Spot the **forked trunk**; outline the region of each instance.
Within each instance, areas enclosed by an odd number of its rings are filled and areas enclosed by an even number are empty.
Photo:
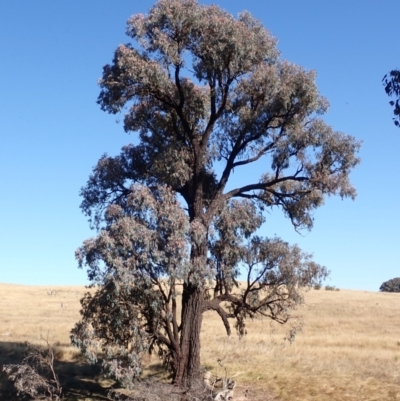
[[[200,356],[200,333],[202,321],[203,305],[203,292],[201,288],[185,284],[183,289],[182,300],[182,326],[180,342],[180,354],[176,366],[174,383],[180,387],[185,388],[190,387],[192,383],[200,379],[201,375]]]

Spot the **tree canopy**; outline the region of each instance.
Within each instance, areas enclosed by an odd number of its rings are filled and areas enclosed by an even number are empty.
[[[313,212],[330,195],[354,198],[356,194],[348,176],[359,161],[356,155],[360,145],[353,137],[334,130],[321,119],[329,104],[319,93],[315,81],[315,73],[281,59],[276,48],[276,41],[257,19],[245,11],[236,18],[217,6],[200,5],[194,0],[159,0],[146,15],[137,14],[128,19],[127,33],[134,43],[118,46],[111,64],[104,66],[98,103],[104,111],[114,114],[123,112],[125,132],[138,134],[138,143],[125,146],[117,156],[102,155],[82,191],[82,209],[98,232],[97,236],[86,241],[76,253],[80,266],[87,265],[89,279],[98,286],[95,293],[88,293],[82,301],[82,319],[72,331],[72,340],[93,361],[101,350],[106,356],[103,363],[106,370],[128,386],[141,371],[140,355],[149,350],[156,350],[173,372],[174,382],[181,386],[190,385],[200,374],[200,332],[203,312],[211,310],[219,314],[229,336],[232,320],[239,334],[246,334],[245,319],[260,316],[284,323],[290,318],[291,309],[303,301],[303,289],[325,278],[328,270],[313,261],[310,255],[278,238],[263,238],[257,234],[265,219],[265,210],[279,207],[297,230],[313,228]],[[254,165],[244,185],[234,186],[233,173]]]
[[[399,277],[388,280],[382,283],[379,290],[382,292],[400,292],[400,279]]]

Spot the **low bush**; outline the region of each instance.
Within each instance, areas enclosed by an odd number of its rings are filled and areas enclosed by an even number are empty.
[[[326,287],[325,285],[325,290],[328,291],[339,291],[340,289],[334,286],[331,286],[327,285]]]
[[[19,396],[23,395],[27,395],[35,399],[50,401],[57,401],[61,400],[62,390],[58,377],[54,369],[54,350],[50,345],[48,341],[44,340],[46,344],[44,346],[31,344],[27,344],[27,350],[26,355],[20,364],[5,364],[2,369],[13,384],[17,391]]]

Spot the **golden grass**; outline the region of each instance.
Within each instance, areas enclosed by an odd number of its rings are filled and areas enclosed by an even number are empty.
[[[87,290],[82,286],[77,287],[49,286],[27,286],[8,284],[0,284],[0,292],[1,296],[0,309],[0,342],[24,342],[39,343],[42,338],[48,338],[50,342],[71,350],[72,353],[76,353],[75,349],[70,345],[69,333],[75,322],[79,321],[80,299]]]
[[[288,327],[282,327],[265,320],[250,321],[247,326],[249,334],[240,340],[235,334],[228,339],[218,316],[209,312],[205,313],[202,334],[202,363],[217,372],[223,373],[217,362],[218,358],[222,359],[230,375],[237,375],[238,386],[242,389],[255,387],[273,395],[276,400],[288,401],[361,400],[365,401],[400,400],[400,294],[353,291],[326,291],[322,289],[309,291],[306,295],[306,306],[298,311],[303,315],[304,327],[292,344],[283,340]],[[70,361],[77,357],[77,351],[69,345],[69,332],[79,317],[79,300],[85,291],[84,287],[43,287],[0,284],[0,343],[38,342],[41,336],[48,337],[50,342],[57,343],[60,359]],[[153,368],[158,364],[157,358],[152,357]],[[263,399],[261,394],[256,399]]]
[[[227,354],[225,361],[231,372],[241,372],[239,381],[256,383],[273,392],[279,399],[292,401],[299,400],[400,400],[400,338],[399,327],[400,305],[400,294],[396,294],[350,291],[338,291],[313,290],[306,294],[306,305],[301,311],[304,321],[303,330],[292,345],[282,339],[287,328],[277,327],[265,321],[255,321],[248,324],[248,336],[240,340],[234,337],[226,341],[222,328],[212,325],[211,319],[205,317],[203,339],[203,361],[208,361],[215,355]]]

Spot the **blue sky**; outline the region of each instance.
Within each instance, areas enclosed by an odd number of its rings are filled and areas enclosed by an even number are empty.
[[[97,80],[101,75],[103,65],[110,62],[118,44],[129,42],[124,33],[126,21],[131,14],[148,11],[154,1],[87,1],[19,0],[11,2],[0,2],[0,119],[1,123],[0,168],[0,282],[51,285],[86,284],[86,272],[77,268],[74,252],[84,239],[94,235],[79,208],[79,190],[85,183],[94,165],[103,153],[114,155],[134,138],[125,134],[116,117],[102,112],[96,102],[99,91]],[[278,210],[269,214],[262,234],[279,236],[291,243],[298,243],[305,251],[313,253],[316,261],[327,266],[332,272],[328,284],[342,288],[377,291],[382,282],[400,275],[399,216],[400,176],[400,131],[392,122],[391,110],[381,82],[384,74],[400,65],[397,45],[400,41],[400,2],[396,0],[372,1],[270,0],[220,1],[215,2],[235,15],[244,8],[261,20],[277,39],[283,58],[318,72],[317,82],[321,93],[329,99],[332,106],[324,119],[337,130],[350,134],[363,141],[361,153],[362,163],[351,176],[359,194],[355,201],[328,198],[324,206],[316,211],[313,231],[299,236]]]

